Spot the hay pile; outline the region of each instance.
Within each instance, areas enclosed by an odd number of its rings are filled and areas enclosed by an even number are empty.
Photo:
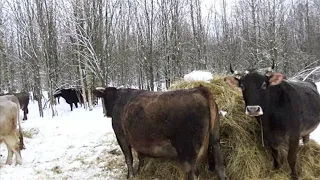
[[[232,180],[261,179],[290,179],[290,170],[283,149],[280,157],[281,169],[277,171],[273,171],[273,163],[271,155],[262,145],[260,127],[256,120],[245,115],[244,112],[244,104],[241,93],[238,89],[229,87],[223,80],[223,77],[215,77],[211,83],[199,82],[189,82],[181,81],[169,89],[185,89],[195,87],[201,84],[210,88],[214,95],[220,110],[227,111],[226,117],[221,117],[221,143],[227,170],[227,177]],[[162,159],[156,159],[148,158],[144,167],[136,179],[182,179],[183,173],[176,162]],[[299,157],[297,162],[298,172],[301,179],[315,179],[320,178],[320,146],[315,142],[311,141],[307,147],[300,147],[299,152]],[[205,163],[200,172],[200,179],[216,179],[215,175],[207,170],[207,165]]]

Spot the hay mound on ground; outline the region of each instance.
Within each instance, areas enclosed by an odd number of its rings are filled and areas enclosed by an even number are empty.
[[[232,88],[223,81],[223,77],[215,77],[211,83],[199,82],[188,82],[182,81],[175,84],[169,89],[185,89],[195,87],[201,84],[210,88],[214,95],[220,110],[227,111],[227,115],[221,118],[221,143],[227,170],[227,175],[230,180],[263,179],[290,179],[290,169],[286,160],[285,151],[281,150],[280,161],[282,164],[281,170],[273,171],[273,163],[271,155],[262,145],[260,127],[256,119],[248,117],[244,113],[244,101],[243,103],[241,92],[235,88]],[[309,145],[305,147],[301,146],[299,150],[299,157],[297,162],[298,172],[301,179],[315,179],[320,177],[320,146],[316,142],[310,141]],[[162,159],[156,159],[148,158],[144,167],[139,175],[136,179],[182,179],[183,173],[176,162]],[[215,175],[207,170],[207,166],[205,163],[200,169],[200,179],[216,179]]]

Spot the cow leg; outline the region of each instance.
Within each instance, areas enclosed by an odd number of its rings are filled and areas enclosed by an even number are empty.
[[[196,174],[195,173],[195,161],[193,162],[189,160],[184,161],[182,162],[182,166],[183,170],[185,173],[184,179],[187,180],[196,180],[197,178]]]
[[[25,109],[24,108],[23,113],[24,111],[23,120],[27,120],[27,110]]]
[[[272,153],[273,161],[274,165],[273,166],[275,170],[278,170],[280,168],[279,157],[278,159],[279,155],[279,152],[277,148],[272,145],[270,145],[271,153]]]
[[[224,162],[221,151],[220,141],[217,136],[218,133],[213,133],[216,135],[210,137],[209,152],[209,170],[213,171],[213,167],[214,168],[220,180],[226,179],[225,167]]]
[[[197,154],[195,148],[195,144],[189,142],[190,138],[191,137],[188,137],[182,138],[184,134],[185,133],[181,133],[181,135],[176,137],[177,138],[176,141],[173,142],[175,148],[178,156],[179,161],[180,160],[182,168],[185,174],[184,179],[187,180],[192,180],[197,179],[195,172],[196,172],[196,160]],[[192,137],[195,138],[197,137]]]
[[[221,151],[220,138],[220,127],[219,120],[216,120],[215,123],[213,131],[210,131],[209,134],[209,138],[208,157],[209,171],[215,171],[220,180],[222,180],[226,179],[225,166],[222,153]]]
[[[8,150],[8,156],[7,161],[8,165],[10,163],[11,165],[12,161],[12,153],[13,152],[9,152],[9,149],[14,152],[16,159],[16,165],[22,163],[21,152],[20,154],[19,144],[17,140],[18,138],[17,139],[16,135],[12,135],[10,136],[6,136],[5,138],[5,142],[7,146]],[[11,156],[9,156],[10,154],[11,153]]]
[[[303,144],[306,145],[307,145],[310,139],[310,135],[309,134],[307,135],[302,137],[303,139]]]
[[[71,102],[70,105],[71,111],[73,111],[73,104]]]
[[[299,144],[299,137],[293,137],[291,136],[289,140],[289,147],[287,159],[291,170],[291,179],[294,180],[298,180],[298,178],[296,170],[296,162],[298,150]]]
[[[78,106],[77,102],[75,103],[74,103],[76,108],[78,108]]]
[[[11,165],[12,164],[13,150],[12,152],[11,147],[8,146],[7,143],[5,143],[7,147],[8,154],[6,162],[7,165]]]
[[[134,177],[135,175],[133,168],[133,157],[132,153],[131,148],[129,145],[129,144],[125,138],[123,137],[119,137],[119,139],[117,135],[117,140],[124,155],[128,170],[127,179],[131,178],[131,176]]]
[[[140,153],[138,153],[138,160],[139,158],[138,168],[136,174],[140,173],[141,170],[144,165],[144,161],[145,155],[144,155]]]

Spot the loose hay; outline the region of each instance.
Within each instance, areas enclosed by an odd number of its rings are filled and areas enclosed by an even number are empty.
[[[39,134],[39,129],[37,128],[32,128],[28,129],[22,129],[22,133],[24,137],[29,138],[34,138],[32,137],[36,135]]]
[[[211,83],[201,82],[189,82],[181,81],[170,87],[171,90],[180,89],[186,89],[198,86],[201,84],[209,88],[213,93],[220,110],[227,111],[227,115],[220,118],[221,128],[221,143],[225,161],[228,178],[232,180],[265,179],[290,179],[290,170],[286,160],[285,151],[281,149],[281,169],[277,171],[273,170],[273,163],[271,154],[267,149],[262,146],[260,127],[256,119],[248,117],[244,113],[244,104],[241,93],[238,89],[230,87],[223,81],[223,77],[214,77]],[[301,146],[298,153],[297,167],[300,178],[304,180],[315,179],[320,178],[320,145],[311,140],[308,146]],[[179,164],[175,162],[163,159],[158,159],[148,158],[141,172],[135,179],[166,179],[170,180],[183,178],[183,173],[180,169]],[[207,164],[200,166],[200,179],[217,179],[215,175],[207,170]]]

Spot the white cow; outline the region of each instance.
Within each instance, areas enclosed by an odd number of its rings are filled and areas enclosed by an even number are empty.
[[[0,145],[3,141],[6,145],[8,150],[8,154],[6,164],[12,164],[12,160],[13,154],[14,152],[16,159],[16,164],[21,164],[22,160],[20,150],[24,149],[23,136],[21,126],[21,122],[19,114],[20,108],[19,102],[17,98],[13,95],[6,95],[0,97]],[[19,132],[17,129],[17,124],[19,127]]]

